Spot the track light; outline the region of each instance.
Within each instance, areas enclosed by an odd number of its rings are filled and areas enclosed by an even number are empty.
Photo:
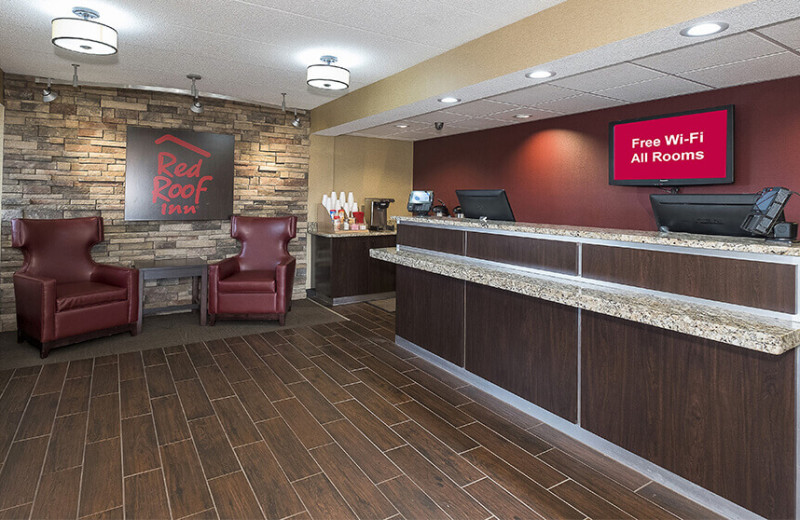
[[[298,110],[294,109],[294,119],[291,124],[295,127],[300,129],[301,123],[299,116],[297,115],[297,111]]]
[[[204,107],[199,98],[198,89],[197,91],[196,82],[197,80],[202,79],[200,75],[194,74],[188,74],[187,78],[191,79],[192,83],[191,88],[191,93],[193,100],[190,109],[193,113],[200,114],[204,112]]]
[[[286,111],[286,93],[281,93],[282,97],[282,106],[281,104],[282,112],[285,113]]]
[[[58,94],[52,91],[51,83],[51,79],[48,79],[47,87],[43,90],[42,95],[43,102],[48,103],[54,101],[58,96]]]
[[[78,67],[81,65],[76,64],[72,64],[72,66],[74,70],[73,76],[72,85],[74,88],[78,88],[79,84],[78,83]]]

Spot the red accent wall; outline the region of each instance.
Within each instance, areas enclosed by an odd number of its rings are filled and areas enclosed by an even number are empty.
[[[653,187],[609,186],[608,181],[608,123],[614,121],[730,104],[735,104],[734,155],[734,184],[682,188],[681,193],[753,193],[766,186],[781,186],[800,191],[800,104],[796,101],[800,86],[800,76],[786,79],[677,97],[499,128],[416,142],[414,148],[413,189],[434,190],[436,198],[442,198],[450,209],[457,205],[455,189],[484,189],[505,188],[518,221],[627,229],[654,230],[655,226],[648,196],[662,191]],[[794,195],[787,208],[785,217],[790,221],[800,221],[800,196]]]

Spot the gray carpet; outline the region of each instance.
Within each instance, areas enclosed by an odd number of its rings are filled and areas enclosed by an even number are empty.
[[[143,321],[143,330],[137,337],[124,333],[88,341],[52,350],[47,358],[43,360],[39,358],[39,349],[27,343],[17,344],[15,331],[0,333],[0,370],[75,360],[160,347],[166,347],[200,341],[267,332],[284,328],[300,327],[346,320],[343,316],[330,309],[309,300],[297,300],[292,302],[292,310],[287,314],[286,325],[282,327],[275,321],[218,321],[215,326],[200,327],[197,312],[152,316],[146,316]]]

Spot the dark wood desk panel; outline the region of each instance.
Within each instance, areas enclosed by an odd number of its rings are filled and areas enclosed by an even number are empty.
[[[488,233],[474,232],[467,232],[466,239],[466,256],[525,267],[541,269],[571,274],[577,274],[578,252],[577,244],[573,242],[548,240]]]
[[[466,306],[465,369],[527,400],[572,422],[577,422],[578,356],[578,309],[490,287],[466,283]]]
[[[395,247],[396,235],[356,236],[347,236],[332,238],[312,234],[313,250],[313,263],[316,297],[328,304],[336,304],[338,300],[355,301],[362,296],[391,293],[395,290],[395,266],[369,257],[369,250],[375,248]]]
[[[581,330],[581,426],[590,431],[767,518],[793,518],[795,511],[795,368],[795,350],[776,356],[757,352],[590,312],[583,312]]]
[[[796,313],[795,292],[795,265],[783,264],[640,249],[583,244],[583,277],[625,284],[672,293],[789,313]]]
[[[396,334],[429,351],[461,367],[464,367],[464,300],[465,282],[403,266],[397,266],[397,289]]]
[[[459,255],[464,255],[465,251],[465,233],[464,231],[423,226],[400,224],[397,231],[397,243],[406,246]]]

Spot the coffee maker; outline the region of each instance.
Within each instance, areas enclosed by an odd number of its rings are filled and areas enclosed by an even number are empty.
[[[387,209],[390,203],[394,202],[394,199],[386,198],[366,198],[365,200],[369,213],[368,222],[370,231],[380,231],[393,230],[394,226],[387,225]]]

